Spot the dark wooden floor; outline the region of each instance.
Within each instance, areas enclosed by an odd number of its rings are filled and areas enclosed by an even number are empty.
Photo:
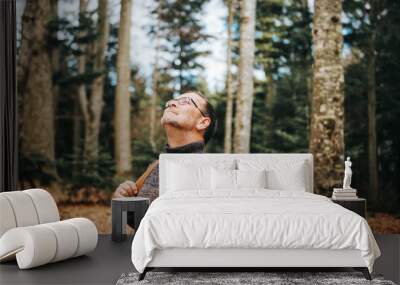
[[[62,261],[27,270],[19,270],[16,262],[11,262],[0,264],[0,285],[17,284],[115,284],[122,273],[127,272],[131,272],[135,270],[130,257],[132,237],[123,242],[111,242],[111,235],[99,235],[99,240],[96,249],[88,255]]]
[[[28,270],[19,270],[15,262],[4,263],[0,265],[0,285],[17,284],[115,284],[121,274],[125,272],[133,272],[134,268],[131,262],[130,256],[130,252],[132,237],[123,242],[118,243],[112,242],[109,235],[100,235],[98,245],[95,251],[88,255]],[[393,281],[398,284],[400,283],[400,235],[376,235],[376,239],[382,252],[382,256],[375,262],[374,272],[383,274],[385,278]],[[338,271],[343,270],[338,268]]]

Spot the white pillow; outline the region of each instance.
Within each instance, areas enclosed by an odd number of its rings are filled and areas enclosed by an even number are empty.
[[[220,169],[212,168],[211,174],[212,180],[212,190],[237,190],[241,188],[267,188],[266,169],[260,170],[238,170]]]
[[[211,189],[211,181],[210,177],[211,167],[201,167],[194,165],[185,165],[169,162],[167,172],[168,173],[167,186],[168,191],[181,191],[199,189]]]
[[[211,173],[212,189],[215,190],[222,190],[222,189],[231,191],[237,189],[236,176],[236,170],[228,169],[218,169],[213,167]]]
[[[217,159],[213,158],[206,155],[200,154],[193,154],[192,153],[193,157],[187,157],[184,155],[182,155],[182,158],[168,158],[164,160],[165,166],[167,170],[170,164],[177,164],[182,165],[185,167],[190,167],[194,166],[201,167],[213,167],[217,169],[236,169],[236,159],[223,159],[225,158]]]
[[[306,177],[304,176],[302,168],[299,167],[287,173],[282,171],[274,170],[267,171],[267,181],[268,181],[267,185],[268,189],[277,190],[301,191],[306,192]]]
[[[267,188],[267,180],[266,171],[267,170],[264,169],[260,170],[236,170],[237,187],[240,188]]]
[[[308,178],[309,174],[308,173],[309,169],[307,167],[306,160],[262,160],[258,159],[252,160],[248,160],[240,159],[238,162],[238,168],[241,170],[255,170],[266,169],[267,189],[278,190],[301,191],[305,192],[307,188],[309,183]]]

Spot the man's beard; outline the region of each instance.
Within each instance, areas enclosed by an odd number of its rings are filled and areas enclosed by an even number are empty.
[[[161,123],[163,126],[167,125],[167,124],[172,126],[178,129],[183,129],[183,127],[177,120],[170,118],[167,117],[169,116],[165,116],[165,113],[161,119]]]
[[[172,126],[178,129],[183,129],[181,125],[180,125],[178,121],[173,120],[169,120],[169,121],[164,123],[163,125],[167,124]]]

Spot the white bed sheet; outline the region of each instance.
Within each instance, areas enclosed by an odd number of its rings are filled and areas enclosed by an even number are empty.
[[[153,201],[141,223],[134,237],[131,256],[133,264],[138,271],[142,272],[148,263],[152,260],[155,249],[176,248],[269,248],[280,249],[284,248],[297,249],[355,249],[360,250],[363,260],[371,273],[374,261],[380,255],[380,251],[369,227],[365,219],[358,215],[332,202],[324,196],[298,191],[285,191],[258,189],[242,189],[238,191],[224,191],[216,193],[201,191],[170,192],[165,194]]]

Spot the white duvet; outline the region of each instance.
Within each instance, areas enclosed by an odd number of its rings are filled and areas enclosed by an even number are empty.
[[[371,273],[374,261],[380,255],[380,251],[365,219],[354,213],[332,202],[324,196],[304,192],[257,189],[239,190],[241,191],[227,192],[212,193],[193,191],[172,192],[165,194],[153,201],[141,223],[135,235],[132,245],[132,261],[136,269],[141,273],[152,259],[154,250],[168,248],[257,248],[348,249],[359,249],[367,267]]]

